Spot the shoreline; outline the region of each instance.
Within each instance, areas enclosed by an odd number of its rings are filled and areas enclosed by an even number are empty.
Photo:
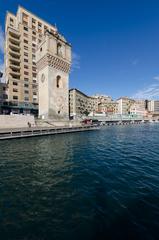
[[[46,127],[41,127],[25,128],[7,129],[0,129],[0,140],[7,140],[20,138],[24,138],[42,136],[53,135],[69,133],[81,132],[86,131],[99,130],[100,128],[99,126],[95,125],[90,125],[86,126],[70,127],[58,127],[54,128]]]

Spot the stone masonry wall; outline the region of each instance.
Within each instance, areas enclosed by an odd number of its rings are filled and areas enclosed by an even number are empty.
[[[0,129],[9,128],[19,128],[28,127],[28,122],[32,125],[30,126],[35,126],[35,123],[34,116],[18,115],[0,115]]]

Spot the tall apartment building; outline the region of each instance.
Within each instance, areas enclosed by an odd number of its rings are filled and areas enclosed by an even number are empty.
[[[80,117],[84,115],[86,115],[90,113],[98,111],[98,99],[93,97],[88,96],[82,92],[77,89],[70,89],[69,92],[69,102],[70,116],[76,118]]]
[[[31,13],[19,5],[16,16],[8,11],[6,16],[5,33],[5,78],[8,85],[8,92],[7,90],[8,98],[8,111],[19,113],[34,113],[38,111],[38,83],[37,79],[36,56],[36,50],[37,46],[42,40],[44,36],[44,33],[48,30],[53,33],[56,33],[57,31],[56,27],[48,23]]]

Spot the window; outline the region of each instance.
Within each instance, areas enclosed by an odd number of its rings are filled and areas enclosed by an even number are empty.
[[[25,97],[24,99],[25,101],[29,101],[29,97]]]
[[[28,42],[25,38],[24,41],[24,43],[28,44]]]
[[[26,75],[28,75],[30,74],[26,71],[24,71],[25,76]]]
[[[32,43],[32,47],[36,47],[36,44]]]
[[[35,71],[36,71],[36,67],[32,67],[32,70]]]
[[[29,91],[27,90],[24,91],[25,94],[29,94]]]
[[[18,96],[13,96],[13,100],[18,100]]]
[[[31,34],[36,35],[36,32],[34,31],[31,32],[33,33]]]
[[[23,78],[25,79],[23,80],[28,82],[30,80],[27,78]]]
[[[13,82],[13,85],[18,86],[18,83],[17,82]]]
[[[42,52],[42,46],[40,49],[40,52]]]
[[[46,27],[48,26],[44,26],[44,34],[46,32],[48,28]]]
[[[35,25],[36,21],[33,17],[32,19],[32,23],[34,23]]]
[[[26,69],[30,68],[26,65],[24,65],[24,68]]]
[[[32,88],[35,89],[37,88],[37,86],[33,84]]]
[[[33,73],[32,75],[35,79],[36,77],[36,73]]]
[[[26,46],[23,47],[25,48],[23,49],[28,50],[28,47]]]
[[[28,53],[26,52],[24,52],[24,56],[27,56],[28,58]]]
[[[62,88],[63,87],[62,84],[61,76],[58,75],[56,79],[56,87],[58,88]]]
[[[10,22],[14,23],[13,22],[13,19],[11,18],[10,17]]]
[[[57,56],[58,54],[61,58],[62,54],[62,46],[59,42],[57,45]]]
[[[27,84],[23,84],[25,85],[23,86],[28,88],[30,86]]]
[[[34,80],[33,79],[33,83],[36,83],[38,81]]]
[[[35,53],[37,51],[33,48],[32,47],[32,52]]]
[[[18,92],[18,89],[14,88],[13,87],[13,92]]]
[[[24,59],[24,62],[28,62],[28,59]]]
[[[26,31],[28,31],[28,27],[23,26],[25,27],[23,29]]]

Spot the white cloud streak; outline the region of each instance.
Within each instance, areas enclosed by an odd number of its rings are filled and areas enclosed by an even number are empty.
[[[1,26],[0,27],[0,53],[4,54],[4,33]]]
[[[80,57],[77,53],[73,52],[72,55],[72,61],[71,72],[75,71],[76,69],[80,69]]]
[[[156,76],[152,79],[159,81],[159,74],[158,76]]]
[[[151,84],[148,86],[142,89],[137,91],[132,97],[135,99],[159,99],[159,83],[156,82],[156,83]],[[157,76],[152,79],[159,81],[159,76]]]

